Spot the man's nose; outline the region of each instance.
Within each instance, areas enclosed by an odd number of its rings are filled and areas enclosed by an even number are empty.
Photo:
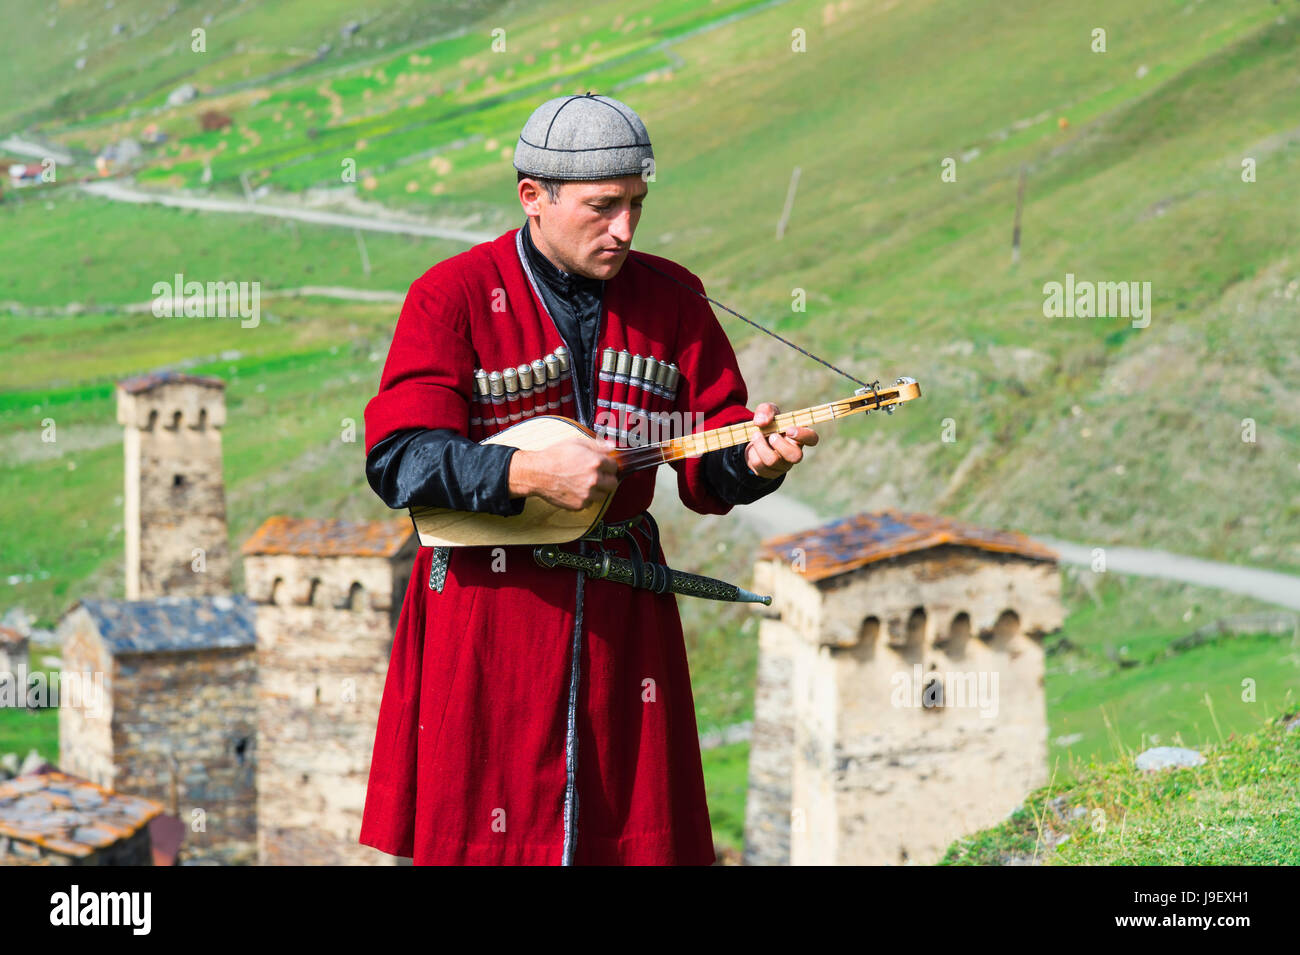
[[[614,220],[610,227],[610,234],[621,245],[627,245],[632,240],[633,231],[631,212],[627,211],[619,214]]]

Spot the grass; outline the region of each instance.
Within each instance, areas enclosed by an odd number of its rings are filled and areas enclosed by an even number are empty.
[[[1179,639],[1220,616],[1262,612],[1271,608],[1250,599],[1159,580],[1094,574],[1086,569],[1068,568],[1064,572],[1067,621],[1060,635],[1047,639],[1045,684],[1049,733],[1049,762],[1059,782],[1068,781],[1090,763],[1112,759],[1125,752],[1168,743],[1176,734],[1192,747],[1219,741],[1221,733],[1245,733],[1258,725],[1261,711],[1272,711],[1300,692],[1300,635],[1249,634],[1217,639],[1181,651],[1174,649]]]
[[[710,810],[710,818],[715,844],[738,850],[743,848],[745,802],[748,785],[748,743],[734,743],[703,751],[702,756],[706,782],[706,793]]]
[[[0,204],[0,243],[11,264],[0,278],[0,300],[35,307],[81,303],[89,307],[151,302],[155,283],[171,283],[178,272],[188,280],[258,282],[263,291],[321,285],[404,292],[411,282],[436,262],[462,250],[460,246],[441,240],[371,232],[364,237],[372,271],[365,274],[353,231],[253,216],[206,214],[193,210],[124,205],[64,189],[45,202],[32,198]],[[22,346],[17,332],[26,328],[66,346],[79,342],[82,327],[49,319],[23,319],[12,323],[4,347]],[[137,328],[155,331],[158,323],[146,315],[123,321],[96,343],[101,349]],[[60,355],[46,353],[32,372],[53,375],[59,373]],[[5,392],[19,385],[6,377]],[[227,340],[235,347],[238,326]],[[394,316],[388,307],[389,333]]]
[[[435,216],[473,215],[494,228],[512,226],[508,145],[545,83],[602,88],[674,36],[672,75],[635,79],[627,91],[665,146],[637,243],[699,270],[714,295],[860,375],[913,374],[926,398],[890,419],[831,424],[815,458],[818,481],[790,480],[786,492],[816,499],[828,514],[891,504],[941,510],[978,521],[1102,544],[1139,541],[1177,551],[1282,569],[1300,568],[1299,504],[1291,493],[1300,439],[1288,228],[1300,143],[1284,112],[1297,25],[1260,8],[1169,4],[1161,16],[1114,3],[1086,12],[936,3],[920,8],[845,11],[828,24],[807,4],[614,7],[510,17],[508,50],[493,55],[469,33],[413,43],[328,74],[285,75],[248,100],[213,171],[218,187],[243,173],[287,192],[333,181],[343,157],[357,159],[361,194]],[[350,234],[99,202],[15,211],[0,248],[13,264],[0,296],[28,304],[99,303],[146,300],[152,283],[177,271],[261,281],[266,289],[320,282],[399,290],[454,247],[384,236],[368,239],[373,274],[364,277]],[[1040,287],[1069,271],[1083,277],[1152,281],[1153,325],[1140,331],[1116,319],[1044,320]],[[776,355],[742,323],[722,316],[739,349],[757,354],[751,397],[802,406],[846,394],[846,382],[789,353]],[[202,164],[179,156],[214,149],[224,134],[199,134],[181,109],[169,150],[187,184]],[[1007,265],[1008,218],[1020,166],[1030,169],[1024,257],[1016,270]],[[778,247],[768,237],[794,165],[804,172],[789,232]],[[796,56],[783,44],[789,20],[811,12],[814,55]],[[1105,55],[1071,41],[1103,18],[1114,42]],[[62,374],[56,344],[23,370],[29,380]],[[978,28],[1017,69],[988,71],[986,47],[966,42]],[[75,140],[102,128],[53,116],[46,132]],[[1251,153],[1268,175],[1249,185],[1240,180],[1240,158]],[[957,183],[940,181],[939,160],[960,155]],[[789,311],[793,288],[809,292],[808,312]],[[743,189],[736,189],[736,167],[722,156],[744,156]],[[1258,441],[1240,440],[1244,419],[1258,425]],[[1213,490],[1224,481],[1241,489],[1229,500]],[[324,83],[343,111],[330,120]],[[956,423],[956,441],[941,440],[945,420]],[[901,458],[910,462],[905,482],[892,473]],[[737,11],[748,15],[693,36]],[[749,120],[761,100],[770,122]]]
[[[0,755],[15,754],[20,764],[33,749],[46,761],[57,764],[59,748],[57,707],[41,706],[30,708],[0,707]],[[38,673],[46,688],[57,685],[57,671],[43,665],[42,658],[48,655],[58,656],[58,647],[31,645],[27,663],[29,683],[19,688],[16,679],[12,688],[5,691],[15,694],[15,698],[25,698],[29,687],[35,685]]]
[[[429,4],[413,0],[397,0],[360,17],[353,6],[336,0],[251,0],[241,4],[186,0],[168,17],[169,0],[121,0],[110,9],[100,6],[50,15],[46,12],[7,17],[0,48],[8,65],[0,122],[11,127],[38,120],[74,123],[119,119],[161,103],[172,89],[187,81],[221,90],[261,78],[262,70],[299,62],[306,77],[325,70],[343,69],[379,56],[386,58],[398,47],[414,44],[500,15],[502,0]],[[363,23],[362,30],[350,39],[342,39],[339,28],[352,19]],[[206,29],[204,52],[191,50],[192,30]],[[309,58],[322,42],[333,47],[319,62]],[[115,23],[127,28],[117,35],[112,32]],[[79,71],[74,64],[82,56],[87,61]]]
[[[1293,808],[1300,795],[1300,738],[1294,699],[1245,733],[1233,733],[1203,749],[1205,764],[1147,773],[1136,768],[1131,750],[1115,761],[1090,766],[1088,772],[1069,785],[1051,784],[1036,791],[1003,823],[959,840],[948,848],[941,865],[998,865],[1014,858],[1052,865],[1294,865],[1300,862],[1300,825]]]

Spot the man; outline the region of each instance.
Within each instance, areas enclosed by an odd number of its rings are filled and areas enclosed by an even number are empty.
[[[539,564],[530,546],[421,548],[401,611],[381,707],[360,842],[423,864],[712,864],[714,857],[683,636],[675,595]],[[438,264],[414,282],[401,312],[378,393],[366,407],[367,477],[391,508],[422,504],[511,516],[520,513],[529,494],[575,511],[617,489],[602,522],[629,530],[599,545],[612,555],[666,564],[648,508],[653,497],[656,469],[631,472],[619,483],[606,441],[576,438],[539,453],[469,439],[477,370],[515,369],[567,348],[572,396],[560,412],[590,427],[598,420],[599,354],[608,347],[675,364],[680,374],[670,410],[703,416],[702,431],[749,421],[766,425],[779,409],[767,402],[751,413],[733,350],[701,293],[700,279],[667,259],[630,251],[653,155],[644,124],[625,103],[589,94],[552,99],[533,111],[514,152],[525,225]],[[789,435],[756,433],[749,443],[673,463],[682,501],[695,512],[721,514],[773,491],[818,435],[810,428],[791,428]],[[578,542],[562,548],[591,555],[594,542]]]

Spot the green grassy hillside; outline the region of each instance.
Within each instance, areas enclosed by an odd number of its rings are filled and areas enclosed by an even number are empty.
[[[942,864],[994,865],[1012,862],[1055,865],[1294,865],[1300,862],[1300,826],[1293,808],[1300,795],[1300,735],[1296,730],[1298,717],[1292,704],[1246,734],[1233,733],[1204,749],[1204,765],[1150,772],[1136,769],[1133,751],[1114,761],[1091,766],[1084,778],[1067,786],[1049,785],[1033,792],[1003,823],[955,842],[946,853]]]
[[[375,391],[398,308],[321,299],[265,299],[257,329],[218,319],[165,319],[123,310],[179,271],[191,279],[260,282],[264,292],[323,284],[401,293],[424,269],[464,247],[453,242],[368,234],[368,274],[350,230],[105,201],[76,189],[98,149],[155,124],[169,139],[146,149],[135,183],[148,189],[240,197],[242,176],[272,202],[327,202],[346,210],[379,209],[494,235],[521,222],[510,155],[521,123],[544,98],[590,90],[623,98],[642,115],[656,147],[657,169],[635,244],[691,267],[714,297],[863,378],[917,377],[925,396],[893,416],[859,416],[822,429],[823,439],[782,488],[830,515],[897,505],[1096,545],[1132,544],[1295,572],[1300,570],[1300,366],[1295,350],[1300,273],[1293,222],[1300,193],[1300,130],[1294,112],[1300,20],[1285,4],[1159,0],[1066,5],[958,0],[824,2],[496,3],[176,2],[121,0],[4,9],[0,133],[47,138],[78,158],[53,186],[6,191],[0,207],[0,449],[0,608],[22,604],[49,627],[77,596],[123,594],[121,437],[112,398],[116,379],[164,366],[226,377],[225,467],[232,547],[269,515],[390,517],[363,479],[362,410]],[[1256,712],[1234,707],[1231,675],[1270,667],[1270,705],[1298,683],[1273,642],[1236,639],[1156,661],[1162,648],[1197,625],[1254,606],[1208,590],[1067,576],[1069,649],[1050,658],[1048,721],[1063,773],[1147,736],[1208,738],[1207,692],[1222,724],[1243,733]],[[702,729],[751,717],[755,627],[745,607],[681,601]],[[752,405],[768,399],[789,410],[849,395],[854,385],[720,311],[743,362]],[[732,518],[708,524],[663,497],[656,505],[673,564],[743,582],[759,536]],[[1043,286],[1069,274],[1096,282],[1151,282],[1151,325],[1136,329],[1127,318],[1045,318]],[[1020,170],[1027,182],[1019,263],[1009,253]],[[774,234],[794,168],[801,173],[785,237]],[[232,117],[229,129],[201,132],[196,117],[212,108]],[[166,95],[186,81],[201,91],[193,102],[168,108]],[[1104,655],[1112,644],[1151,662],[1123,668]],[[190,30],[207,29],[207,53],[190,52]],[[1091,50],[1097,28],[1106,30],[1106,53]],[[40,440],[51,417],[59,440]]]

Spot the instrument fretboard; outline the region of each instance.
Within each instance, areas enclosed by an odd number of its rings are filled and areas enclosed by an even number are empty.
[[[622,450],[619,456],[621,474],[748,443],[758,431],[769,434],[783,431],[791,427],[807,426],[849,415],[885,408],[903,400],[898,388],[887,388],[853,397],[777,415],[770,424],[761,429],[751,421],[738,423],[649,445]]]

